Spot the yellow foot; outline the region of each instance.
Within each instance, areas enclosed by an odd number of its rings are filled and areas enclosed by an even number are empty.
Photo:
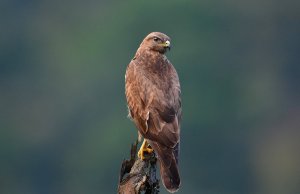
[[[145,158],[145,152],[146,154],[150,154],[154,151],[153,150],[150,146],[145,139],[144,139],[143,143],[139,151],[138,152],[138,157],[143,160],[145,160],[146,156]]]

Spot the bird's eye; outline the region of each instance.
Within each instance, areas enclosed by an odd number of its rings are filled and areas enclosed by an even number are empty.
[[[154,41],[158,41],[160,39],[158,37],[154,37]]]

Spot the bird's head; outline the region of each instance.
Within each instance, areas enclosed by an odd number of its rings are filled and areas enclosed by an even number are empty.
[[[141,47],[145,49],[146,49],[158,52],[163,54],[166,53],[167,50],[170,50],[171,47],[170,38],[166,35],[160,32],[153,32],[151,33],[145,37],[143,41],[140,46]]]

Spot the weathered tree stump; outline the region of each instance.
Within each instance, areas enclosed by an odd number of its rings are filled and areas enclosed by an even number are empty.
[[[120,172],[118,190],[118,194],[138,194],[142,193],[149,194],[155,194],[159,193],[159,181],[156,177],[156,172],[157,168],[156,163],[157,160],[154,152],[146,156],[145,160],[140,160],[142,159],[137,158],[137,150],[138,140],[136,143],[131,145],[131,155],[130,160],[123,160]]]

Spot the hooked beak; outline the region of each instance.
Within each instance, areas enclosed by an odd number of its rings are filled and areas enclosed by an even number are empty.
[[[170,52],[171,46],[171,45],[170,41],[167,40],[164,44],[163,42],[165,48],[167,48]]]

